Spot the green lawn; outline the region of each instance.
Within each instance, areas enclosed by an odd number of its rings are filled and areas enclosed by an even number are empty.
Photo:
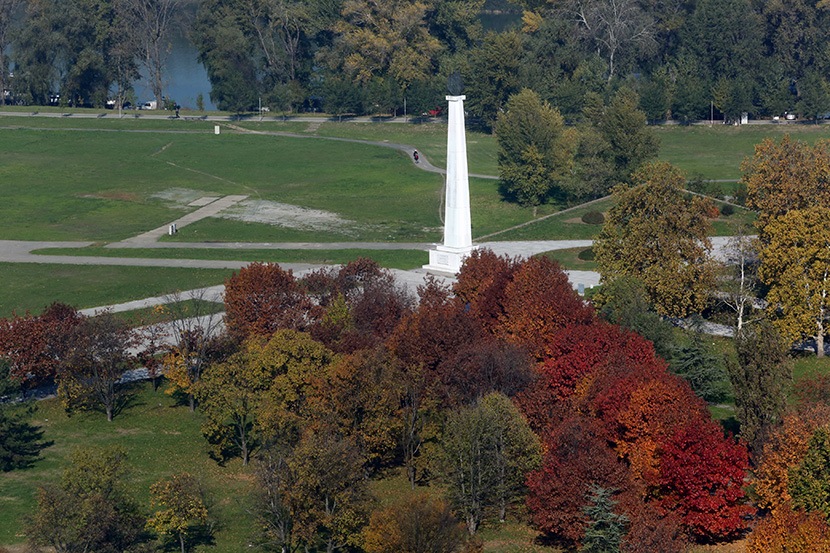
[[[43,439],[54,444],[43,451],[41,459],[31,468],[4,474],[0,481],[0,544],[12,545],[22,542],[20,518],[35,507],[34,493],[37,487],[57,480],[65,465],[67,456],[76,448],[98,445],[120,444],[128,451],[128,463],[132,470],[127,485],[134,496],[149,512],[149,486],[162,477],[177,471],[187,471],[202,479],[215,502],[215,511],[222,524],[216,534],[216,547],[197,547],[195,551],[236,552],[247,544],[252,528],[242,505],[250,489],[250,471],[235,458],[222,467],[208,457],[208,443],[201,437],[199,413],[193,415],[185,405],[177,405],[172,397],[160,391],[153,393],[149,383],[141,383],[131,405],[109,424],[102,412],[88,412],[67,416],[57,399],[34,402],[35,412],[31,421],[44,431]]]
[[[21,315],[27,310],[37,314],[55,300],[81,308],[94,307],[160,295],[178,290],[185,290],[224,283],[225,279],[233,274],[231,270],[105,266],[62,265],[18,263],[0,263],[0,281],[4,282],[0,290],[0,317],[9,317],[14,310]]]
[[[271,223],[212,218],[182,229],[177,240],[328,241],[439,241],[442,176],[418,170],[407,156],[395,150],[362,144],[245,134],[167,133],[160,128],[139,133],[95,131],[0,129],[0,216],[4,221],[0,239],[114,241],[163,225],[196,208],[182,209],[158,196],[165,193],[189,191],[190,196],[207,195],[248,194],[251,200],[270,202],[256,205],[257,215],[277,203],[322,211],[336,221],[291,227],[279,214],[265,219]],[[474,179],[471,187],[475,231],[484,234],[531,219],[530,210],[501,201],[496,180]],[[190,126],[191,122],[143,121],[138,123],[168,128]],[[54,126],[66,120],[32,120]],[[74,120],[85,125],[107,121]],[[113,121],[120,127],[125,121]]]
[[[795,138],[812,142],[819,138],[830,139],[830,125],[821,125],[765,124],[761,125],[746,125],[738,127],[719,125],[711,127],[698,125],[692,126],[659,126],[653,127],[661,143],[659,158],[668,161],[687,173],[687,177],[692,178],[699,176],[705,179],[737,179],[741,177],[740,166],[744,158],[754,155],[754,146],[767,138],[778,140],[788,133]]]

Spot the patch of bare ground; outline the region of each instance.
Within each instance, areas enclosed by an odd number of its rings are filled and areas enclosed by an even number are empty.
[[[95,194],[78,195],[75,197],[93,199],[108,199],[129,202],[136,202],[140,199],[138,194],[121,191],[115,191],[107,192],[106,191]]]

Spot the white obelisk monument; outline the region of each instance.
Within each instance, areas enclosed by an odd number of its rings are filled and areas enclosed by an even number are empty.
[[[429,251],[429,264],[422,267],[427,270],[452,273],[458,273],[464,258],[473,251],[471,233],[471,219],[463,100],[467,99],[462,94],[463,86],[459,74],[453,74],[450,78],[448,89],[451,95],[446,97],[449,103],[448,120],[447,165],[445,205],[444,236],[443,244]]]

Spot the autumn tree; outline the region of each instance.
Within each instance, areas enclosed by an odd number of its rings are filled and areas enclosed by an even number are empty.
[[[333,553],[336,549],[357,544],[360,538],[360,532],[368,520],[369,492],[363,469],[363,460],[352,441],[324,430],[306,432],[291,454],[288,462],[294,475],[293,484],[289,492],[295,513],[293,530],[298,539],[309,548],[319,542],[327,553]]]
[[[464,526],[456,520],[449,505],[438,499],[432,498],[426,494],[419,494],[408,500],[398,502],[385,508],[374,511],[363,533],[363,548],[369,553],[454,553],[460,549],[464,541]]]
[[[791,378],[791,365],[787,357],[787,348],[777,330],[766,320],[755,325],[745,328],[736,334],[735,341],[737,360],[728,360],[727,365],[735,398],[736,416],[741,425],[740,435],[749,444],[756,456],[760,454],[762,446],[770,428],[780,421],[786,410],[787,397],[786,390]]]
[[[830,549],[830,529],[821,514],[817,512],[809,513],[802,510],[796,510],[788,503],[774,509],[767,515],[761,519],[753,529],[748,538],[747,553],[827,553]]]
[[[129,350],[137,343],[135,334],[125,321],[116,317],[111,313],[104,313],[85,320],[75,328],[71,338],[72,349],[68,355],[66,369],[59,374],[59,394],[65,406],[69,410],[95,403],[100,404],[104,409],[108,421],[112,422],[113,417],[123,405],[126,395],[126,390],[120,383],[125,372],[134,366],[134,359]]]
[[[242,456],[243,464],[247,465],[252,449],[258,444],[257,433],[264,430],[258,421],[268,411],[287,410],[297,417],[304,410],[306,398],[310,394],[313,378],[325,375],[331,360],[331,353],[307,335],[288,330],[278,331],[270,340],[254,336],[244,343],[242,349],[225,362],[209,370],[196,388],[196,395],[205,416],[202,426],[203,435],[214,444],[219,455],[224,456],[237,449]]]
[[[758,224],[762,241],[767,241],[766,227],[773,220],[793,210],[800,210],[815,206],[828,206],[828,193],[830,189],[830,142],[820,139],[812,146],[805,142],[786,135],[778,143],[768,138],[756,146],[754,156],[741,163],[742,181],[747,185],[747,207],[759,211]]]
[[[773,430],[769,439],[764,445],[763,454],[755,470],[754,489],[759,507],[773,510],[784,503],[792,503],[792,497],[790,493],[790,469],[798,465],[806,455],[811,437],[817,428],[826,427],[830,422],[830,408],[824,404],[814,404],[788,414],[783,419],[782,424]]]
[[[518,259],[512,259],[506,255],[498,256],[490,248],[476,248],[463,261],[461,269],[453,286],[453,293],[479,321],[485,330],[495,333],[504,310],[504,294],[506,286],[512,279],[515,271],[521,263]]]
[[[163,361],[166,367],[165,375],[171,385],[166,392],[172,394],[183,391],[187,396],[191,412],[195,411],[196,403],[193,391],[207,365],[221,356],[223,336],[219,333],[223,319],[211,309],[211,302],[206,297],[204,289],[184,294],[177,292],[167,296],[168,304],[164,311],[169,321],[162,325],[164,330],[172,334],[173,340]]]
[[[602,436],[601,426],[595,420],[577,415],[572,415],[565,419],[546,436],[542,466],[528,476],[528,494],[526,500],[534,526],[546,534],[572,544],[579,542],[584,536],[584,515],[582,511],[586,496],[592,485],[625,490],[629,488],[627,468],[618,458]]]
[[[824,339],[828,316],[828,295],[830,291],[830,231],[825,224],[830,213],[830,207],[812,207],[805,209],[795,209],[766,223],[764,230],[765,243],[761,252],[760,276],[762,281],[770,287],[767,297],[769,316],[786,340],[793,342],[807,338],[815,341],[816,356],[824,358]]]
[[[404,422],[400,412],[404,391],[401,368],[385,349],[362,350],[339,358],[333,362],[326,377],[315,379],[308,400],[310,417],[315,420],[323,421],[354,441],[365,457],[368,469],[375,470],[392,462],[399,453],[399,446],[403,437]]]
[[[145,521],[137,505],[127,493],[124,483],[128,470],[125,451],[119,447],[102,448],[92,445],[74,451],[70,456],[71,465],[65,469],[58,484],[48,485],[37,490],[37,507],[27,522],[25,531],[29,544],[36,546],[50,546],[60,553],[80,553],[86,551],[100,551],[104,553],[119,553],[125,551],[138,551],[147,540],[143,532]]]
[[[704,424],[699,422],[676,428],[675,432],[663,443],[660,463],[661,503],[666,510],[676,512],[693,534],[704,539],[723,539],[739,535],[747,528],[747,517],[754,509],[745,503],[744,480],[749,465],[747,450],[743,444],[723,435],[723,431],[716,423],[708,422]]]
[[[710,227],[700,199],[686,197],[683,190],[685,180],[682,173],[667,163],[661,162],[642,167],[634,174],[632,185],[619,185],[614,192],[617,202],[611,210],[594,246],[599,271],[605,284],[621,276],[632,276],[642,280],[649,300],[662,315],[683,316],[703,308],[713,281],[712,265],[708,257],[711,244],[709,237]]]
[[[321,51],[318,56],[331,70],[344,72],[356,83],[365,85],[373,79],[389,79],[402,89],[406,89],[415,82],[426,80],[433,72],[437,54],[441,51],[441,43],[430,34],[426,19],[430,2],[407,2],[399,0],[381,3],[368,2],[364,0],[352,0],[342,4],[341,17],[333,26],[335,36],[332,46]]]
[[[449,414],[443,433],[438,460],[442,478],[447,484],[450,503],[463,515],[470,535],[475,534],[485,512],[495,508],[501,521],[505,519],[507,506],[522,496],[526,474],[537,467],[540,459],[540,444],[519,411],[506,396],[495,392],[483,397],[475,406],[463,408]]]
[[[558,111],[542,101],[536,93],[527,88],[509,98],[504,112],[499,114],[496,126],[496,133],[498,141],[498,156],[500,176],[504,189],[522,205],[533,206],[535,218],[537,207],[554,191],[572,163],[572,136],[565,128],[563,120]]]
[[[500,318],[499,332],[510,341],[525,347],[533,357],[540,360],[546,356],[548,345],[559,330],[571,324],[583,324],[591,321],[594,316],[593,310],[584,303],[571,286],[566,274],[558,263],[543,256],[526,259],[516,270],[510,283],[505,287],[503,307],[503,313]]]
[[[152,485],[150,489],[152,494],[151,505],[160,507],[147,522],[147,526],[162,535],[171,534],[177,536],[181,547],[181,553],[186,553],[186,536],[193,528],[206,524],[208,517],[208,511],[202,496],[200,485],[194,477],[187,473],[176,473],[167,478],[163,478]]]
[[[285,272],[278,265],[256,262],[246,266],[226,281],[225,296],[226,315],[225,322],[229,333],[234,337],[242,339],[251,334],[269,335],[283,328],[302,330],[308,327],[317,317],[317,310],[300,288],[291,271]]]
[[[74,329],[84,319],[75,309],[62,303],[53,303],[38,316],[34,316],[27,312],[23,317],[15,315],[8,319],[0,319],[0,354],[10,362],[9,377],[20,383],[23,391],[55,378],[59,369],[65,365],[71,344],[70,337]]]

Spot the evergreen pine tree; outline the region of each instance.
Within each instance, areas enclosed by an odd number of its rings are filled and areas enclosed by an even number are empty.
[[[595,485],[590,488],[588,495],[589,504],[581,507],[587,518],[585,530],[580,553],[619,553],[622,541],[626,534],[629,521],[627,516],[614,513],[612,508],[618,503],[611,498],[616,490],[612,488],[608,489]]]

